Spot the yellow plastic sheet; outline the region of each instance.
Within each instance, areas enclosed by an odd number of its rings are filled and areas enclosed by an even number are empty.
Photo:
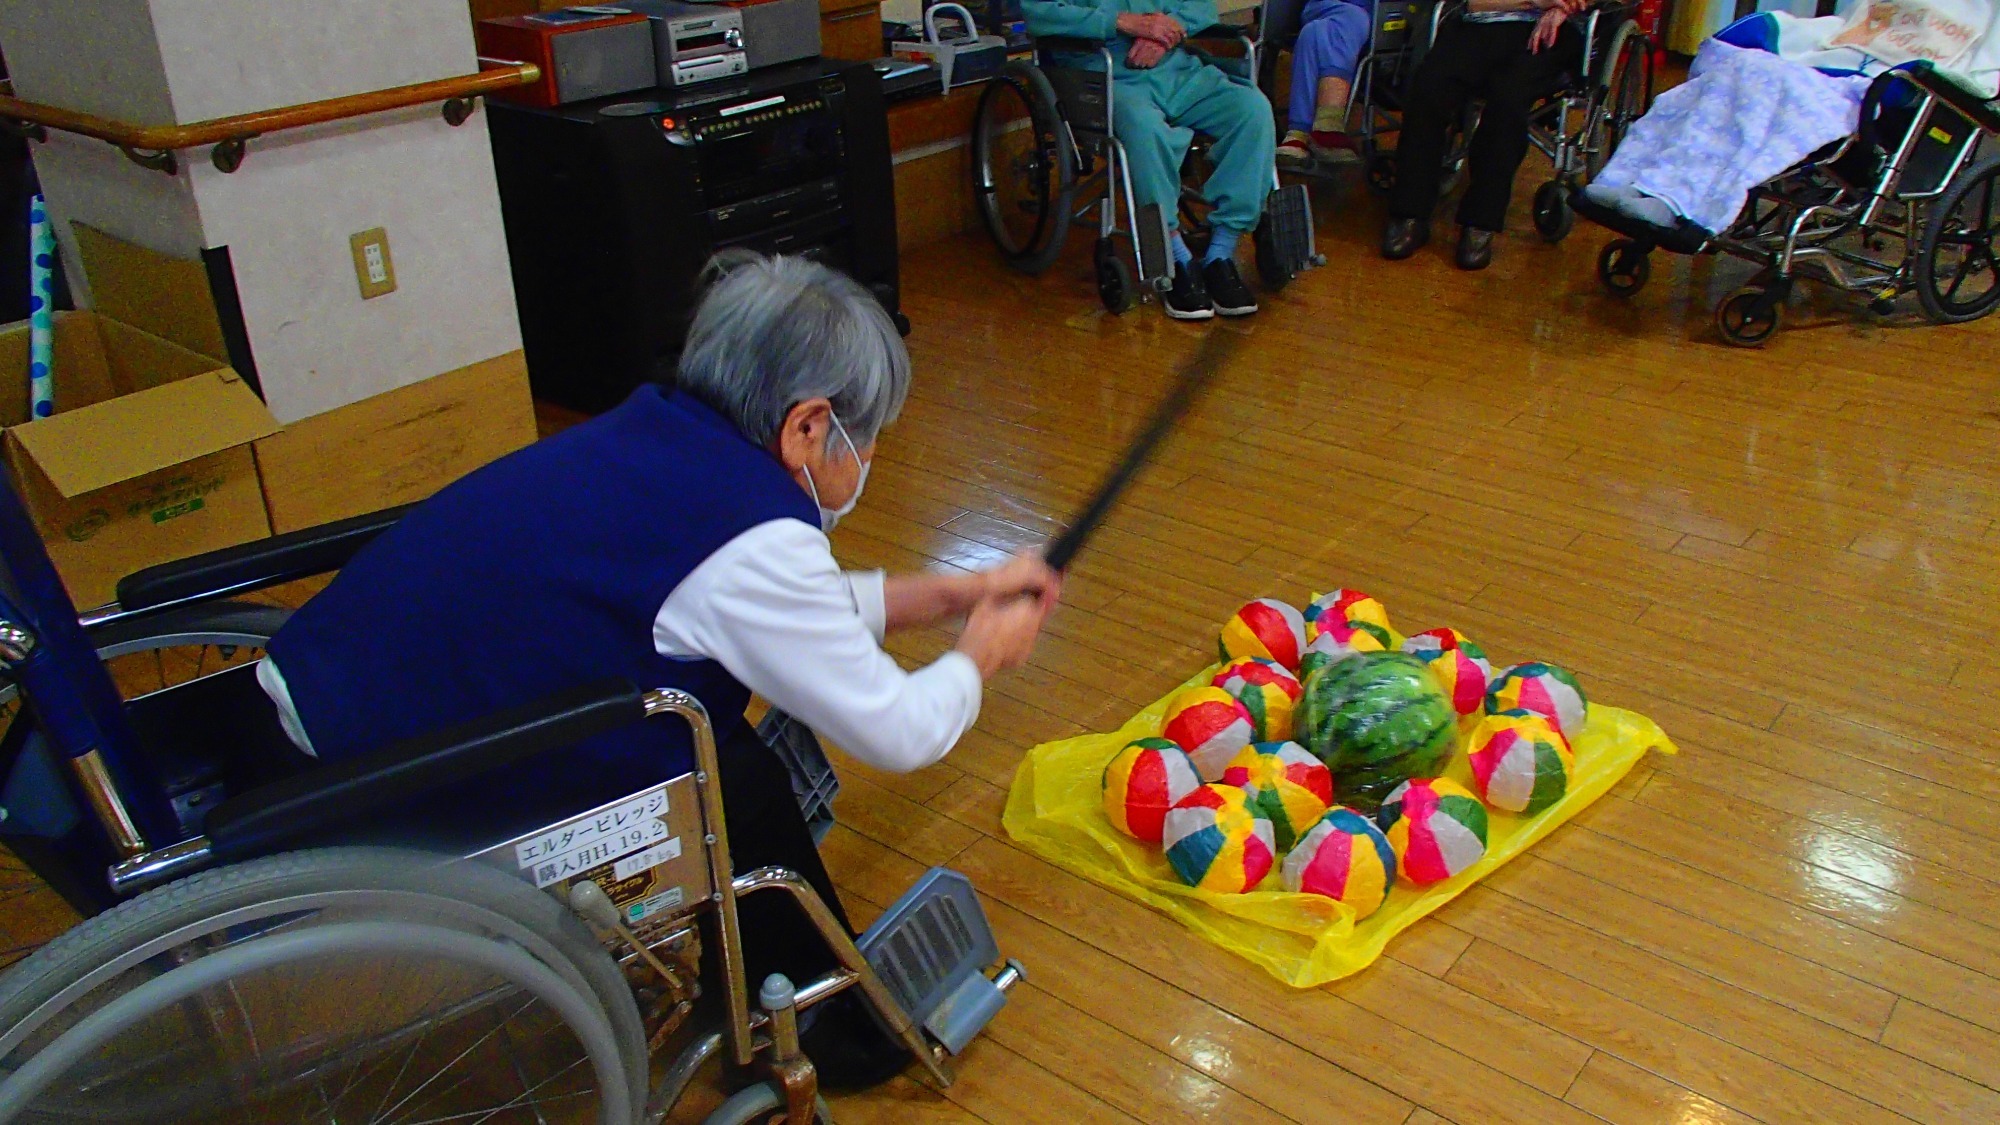
[[[1118,833],[1102,810],[1100,784],[1104,764],[1131,739],[1157,735],[1170,692],[1112,733],[1083,736],[1033,747],[1017,770],[1003,819],[1012,838],[1059,866],[1173,916],[1198,935],[1252,961],[1293,987],[1312,987],[1355,973],[1374,961],[1392,937],[1442,905],[1572,817],[1615,785],[1649,750],[1678,751],[1657,724],[1634,713],[1593,702],[1588,727],[1574,743],[1577,771],[1563,800],[1528,818],[1490,809],[1489,847],[1483,859],[1457,877],[1424,889],[1399,883],[1381,910],[1357,923],[1350,908],[1324,897],[1282,891],[1276,868],[1257,890],[1235,896],[1193,889],[1179,881],[1159,850]],[[1462,746],[1445,774],[1471,787],[1470,773]],[[1189,685],[1208,682],[1212,669],[1188,681]]]

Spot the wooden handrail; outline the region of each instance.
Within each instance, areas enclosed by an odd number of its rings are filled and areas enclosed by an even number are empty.
[[[543,71],[533,63],[482,59],[477,73],[186,124],[141,126],[86,113],[0,95],[0,118],[16,123],[17,131],[42,140],[44,129],[56,129],[107,141],[142,165],[172,174],[177,171],[176,150],[215,145],[212,159],[220,170],[232,173],[241,162],[247,141],[260,135],[440,101],[447,121],[456,126],[471,113],[471,98],[539,81]]]

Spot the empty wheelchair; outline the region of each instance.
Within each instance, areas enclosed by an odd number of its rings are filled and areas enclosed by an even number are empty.
[[[593,683],[335,764],[318,764],[292,747],[255,682],[255,655],[285,612],[228,597],[335,568],[395,519],[391,511],[140,572],[119,585],[119,603],[79,619],[16,496],[0,486],[0,664],[21,705],[0,741],[0,838],[89,918],[0,976],[0,1122],[657,1122],[715,1058],[743,1086],[705,1118],[712,1125],[830,1119],[798,1033],[814,1006],[850,990],[938,1082],[949,1083],[948,1056],[962,1049],[999,1007],[1020,968],[1001,959],[964,877],[934,870],[855,943],[800,875],[775,867],[732,876],[713,738],[701,702],[682,692]],[[531,810],[461,807],[453,786],[628,723],[684,720],[692,730],[692,766],[598,806],[546,817]],[[840,966],[813,981],[746,980],[737,901],[763,893],[795,899]],[[207,659],[162,687],[121,698],[119,662],[181,663]]]
[[[1655,248],[1683,254],[1724,254],[1757,264],[1759,272],[1716,305],[1713,322],[1725,342],[1742,347],[1761,346],[1781,328],[1785,304],[1797,280],[1808,277],[1844,291],[1866,294],[1873,312],[1886,315],[1899,297],[1914,291],[1924,317],[1937,324],[1976,321],[2000,306],[2000,263],[1992,249],[2000,230],[2000,157],[1981,154],[1983,132],[2000,126],[1991,101],[1929,65],[1886,72],[1873,80],[1863,97],[1856,132],[1825,146],[1754,189],[1730,228],[1714,235],[1683,219],[1672,228],[1649,225],[1579,194],[1573,200],[1586,216],[1622,235],[1605,246],[1597,262],[1600,281],[1608,295],[1627,299],[1643,289],[1651,275],[1650,255]]]
[[[1107,311],[1124,313],[1149,292],[1164,292],[1173,283],[1168,217],[1158,205],[1138,205],[1125,162],[1125,149],[1113,126],[1113,58],[1103,42],[1040,36],[1034,43],[1035,61],[1012,60],[982,93],[972,133],[974,193],[983,222],[1008,265],[1025,273],[1040,274],[1056,262],[1073,223],[1095,223],[1094,267],[1098,293]],[[1252,238],[1258,277],[1269,290],[1281,290],[1302,270],[1323,261],[1315,250],[1310,200],[1304,185],[1281,186],[1272,168],[1272,191]],[[1190,179],[1199,184],[1207,141],[1198,135],[1183,165],[1180,217],[1184,233],[1203,231],[1206,206]],[[1189,31],[1189,44],[1238,47],[1242,56],[1210,59],[1248,77],[1256,68],[1256,44],[1239,29],[1221,26]],[[1063,58],[1089,57],[1091,65],[1065,65]]]

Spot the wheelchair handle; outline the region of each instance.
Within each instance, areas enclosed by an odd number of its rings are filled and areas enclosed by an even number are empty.
[[[1891,69],[1880,74],[1869,84],[1861,103],[1856,138],[1864,153],[1882,147],[1876,123],[1885,94],[1896,81],[1910,82],[1900,69]]]

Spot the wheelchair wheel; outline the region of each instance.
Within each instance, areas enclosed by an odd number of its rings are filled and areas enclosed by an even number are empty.
[[[1600,253],[1597,265],[1600,282],[1609,295],[1620,298],[1629,298],[1637,294],[1646,284],[1650,275],[1649,255],[1630,239],[1616,239],[1606,245]]]
[[[1030,275],[1044,272],[1059,255],[1072,219],[1076,179],[1076,156],[1048,77],[1028,61],[1014,60],[988,83],[979,100],[972,134],[974,193],[983,221],[1008,265]]]
[[[646,1093],[646,1043],[637,1007],[617,965],[586,927],[554,899],[506,873],[391,849],[337,848],[275,856],[196,875],[91,918],[16,966],[0,980],[0,1122],[72,1120],[191,1123],[225,1121],[408,1122],[526,1117],[625,1124],[638,1118]]]
[[[792,1125],[786,1121],[782,1091],[769,1082],[749,1087],[730,1098],[703,1120],[702,1125]],[[801,1125],[832,1125],[832,1113],[823,1098],[815,1098],[814,1121]]]
[[[2000,258],[1996,258],[1995,239],[2000,236],[2000,157],[1990,157],[1968,168],[1929,212],[1915,264],[1915,289],[1925,315],[1935,323],[1962,323],[1985,317],[2000,303]]]
[[[1575,216],[1568,203],[1563,184],[1555,179],[1541,185],[1535,193],[1532,210],[1533,224],[1546,243],[1560,243],[1574,228]]]
[[[1743,347],[1760,347],[1778,330],[1782,322],[1782,305],[1773,304],[1767,309],[1759,309],[1759,305],[1765,303],[1767,287],[1752,284],[1738,289],[1718,305],[1715,314],[1716,327],[1725,340],[1732,345]]]
[[[114,621],[87,634],[126,699],[159,690],[261,659],[265,645],[292,613],[290,608],[229,600],[175,610],[130,621]],[[14,714],[17,689],[12,683],[0,683],[0,731]]]
[[[1115,241],[1109,238],[1100,238],[1096,241],[1093,255],[1096,281],[1099,295],[1106,310],[1115,315],[1129,311],[1137,301],[1137,289],[1132,269],[1117,249]]]

